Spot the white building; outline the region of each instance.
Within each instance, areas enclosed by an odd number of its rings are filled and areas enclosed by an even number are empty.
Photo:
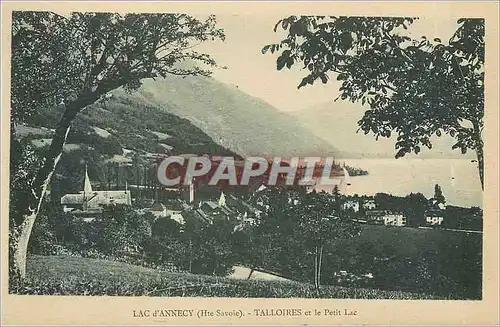
[[[384,214],[383,220],[384,218],[384,225],[389,226],[397,226],[401,227],[406,225],[406,216],[405,218],[402,214],[398,214],[390,213],[385,215]]]
[[[182,215],[182,210],[177,209],[167,208],[163,203],[157,202],[153,204],[153,205],[149,210],[151,213],[155,218],[155,220],[161,218],[168,218],[174,220],[180,224],[185,224],[185,220],[183,216]]]
[[[431,226],[440,225],[441,225],[444,220],[443,212],[439,211],[428,211],[430,212],[426,212],[425,216],[426,224]]]
[[[342,204],[342,209],[344,210],[348,210],[352,209],[355,212],[359,212],[360,208],[360,206],[359,201],[355,200],[349,200]]]
[[[370,223],[391,226],[397,226],[401,227],[406,225],[406,217],[401,214],[397,213],[393,213],[387,210],[372,210],[366,212],[367,221],[372,222]]]
[[[371,210],[376,209],[377,205],[376,206],[375,200],[371,199],[369,200],[364,200],[363,203],[363,208],[366,210]]]
[[[153,204],[153,205],[149,210],[151,213],[155,218],[156,219],[160,218],[164,218],[168,216],[167,212],[167,208],[161,203],[157,202]]]
[[[63,207],[64,212],[72,212],[76,214],[99,213],[102,211],[102,206],[116,204],[132,205],[130,192],[125,187],[125,190],[107,191],[93,191],[86,167],[85,169],[84,184],[83,190],[75,194],[67,194],[62,197],[61,198],[60,202]]]
[[[171,219],[177,222],[182,225],[186,224],[185,223],[185,220],[181,213],[175,213],[171,215],[170,218]]]

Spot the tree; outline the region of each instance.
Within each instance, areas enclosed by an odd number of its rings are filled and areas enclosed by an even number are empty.
[[[438,37],[431,41],[424,36],[420,39],[413,39],[403,33],[417,18],[407,17],[360,17],[290,16],[279,21],[273,30],[281,28],[288,34],[281,42],[264,46],[262,52],[281,52],[276,61],[278,70],[300,64],[309,71],[297,88],[312,84],[318,79],[327,84],[331,74],[335,74],[337,80],[341,82],[339,99],[370,105],[358,124],[365,134],[373,133],[375,137],[390,137],[393,132],[397,133],[396,148],[396,159],[412,152],[419,154],[422,145],[431,148],[430,136],[446,133],[455,138],[453,149],[460,148],[463,154],[469,149],[476,152],[481,183],[484,189],[483,142],[482,138],[484,107],[484,19],[458,19],[457,29],[448,42],[442,42]]]
[[[201,273],[223,276],[227,275],[231,270],[236,260],[235,256],[232,250],[232,234],[235,227],[229,221],[222,219],[214,219],[213,223],[205,226],[202,229],[202,235],[201,242],[198,246],[201,257],[207,270]]]
[[[332,191],[333,198],[335,203],[335,208],[337,212],[340,212],[341,208],[342,194],[341,196],[340,191],[338,185],[335,185]]]
[[[213,15],[203,22],[184,14],[129,14],[123,15],[111,13],[74,13],[64,16],[49,12],[35,12],[19,11],[13,13],[12,21],[11,124],[28,120],[39,111],[58,106],[62,107],[62,114],[56,127],[52,141],[42,160],[40,169],[36,169],[34,178],[28,180],[28,194],[16,210],[22,216],[12,228],[12,239],[10,253],[14,267],[13,273],[21,278],[25,277],[26,252],[31,232],[53,173],[58,162],[72,122],[84,108],[98,101],[106,99],[107,93],[121,86],[130,91],[138,88],[144,78],[164,77],[169,74],[188,76],[193,75],[210,75],[209,71],[197,65],[216,66],[215,61],[209,55],[196,52],[192,49],[195,45],[208,40],[224,39],[223,30],[215,28],[216,20]],[[11,169],[20,169],[14,165]]]
[[[442,192],[441,187],[437,184],[435,184],[435,186],[434,199],[437,204],[445,204],[446,202],[445,198]]]
[[[301,234],[307,247],[314,250],[314,282],[318,294],[321,283],[321,275],[323,263],[323,256],[324,248],[332,242],[350,238],[359,235],[359,227],[347,216],[342,214],[338,207],[338,199],[325,192],[319,193],[310,193],[304,197],[303,203],[299,206],[295,207],[296,214],[300,215],[298,230]]]
[[[266,203],[269,207],[264,216],[260,219],[257,228],[260,232],[254,239],[254,243],[258,245],[255,250],[267,254],[266,249],[275,250],[269,254],[275,257],[264,261],[257,257],[255,263],[260,264],[274,264],[279,270],[295,274],[293,277],[307,278],[312,275],[317,292],[319,293],[322,278],[321,274],[324,266],[324,253],[326,248],[334,243],[359,235],[359,229],[350,217],[337,210],[337,201],[333,195],[325,192],[313,192],[304,194],[299,191],[283,189],[269,191],[269,197]]]
[[[398,210],[400,210],[404,213],[407,218],[407,224],[413,227],[424,226],[426,222],[425,219],[425,212],[428,208],[428,199],[421,193],[411,193],[403,199],[402,208]]]
[[[140,214],[131,207],[119,204],[105,206],[101,216],[92,222],[95,229],[97,238],[95,241],[99,250],[106,254],[115,255],[121,255],[127,252],[131,252],[136,250],[143,249],[145,244],[152,235],[151,218],[150,214]]]
[[[266,270],[275,271],[279,267],[275,264],[284,258],[280,256],[286,241],[281,238],[287,235],[282,234],[284,221],[277,225],[275,220],[266,222],[267,215],[260,219],[255,216],[256,223],[248,224],[241,229],[235,232],[233,236],[233,250],[239,259],[238,263],[246,265],[251,269],[247,279],[250,279],[255,270],[259,270],[266,271]],[[289,254],[292,248],[289,247],[284,252]]]
[[[182,257],[179,263],[182,267],[188,265],[187,270],[192,273],[209,275],[226,276],[231,270],[236,261],[236,255],[233,249],[233,238],[234,224],[224,219],[214,219],[213,223],[209,224],[195,221],[189,214],[186,218],[186,223],[180,236],[179,241],[183,249]]]

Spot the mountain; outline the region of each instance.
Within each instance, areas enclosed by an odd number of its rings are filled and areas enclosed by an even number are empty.
[[[344,159],[351,158],[394,158],[396,152],[395,147],[396,137],[375,139],[373,134],[365,135],[363,131],[357,132],[358,126],[357,122],[363,117],[364,110],[361,106],[348,102],[340,101],[336,102],[332,102],[323,103],[288,113],[299,121],[303,127],[309,130],[317,136],[330,143],[335,145],[340,151],[349,155]],[[435,136],[431,137],[432,149],[423,146],[421,151],[418,155],[412,154],[407,154],[404,158],[475,158],[474,152],[469,151],[466,155],[462,155],[459,150],[452,150],[451,148],[454,143],[454,139],[447,135],[439,137]]]
[[[285,113],[281,112],[269,104],[259,99],[253,97],[241,91],[236,87],[229,86],[210,77],[189,77],[169,76],[169,77],[155,80],[150,79],[144,80],[140,89],[130,94],[121,89],[114,91],[112,96],[125,98],[159,108],[168,113],[187,119],[219,144],[243,156],[259,155],[280,156],[286,157],[293,156],[322,155],[341,155],[334,145],[322,139],[301,125],[297,119]]]
[[[154,185],[157,179],[152,163],[156,162],[165,152],[172,154],[207,154],[240,158],[238,154],[218,144],[210,137],[188,120],[169,113],[139,99],[130,98],[127,94],[110,98],[104,103],[96,103],[88,107],[78,115],[73,123],[50,186],[53,201],[58,201],[63,194],[80,192],[83,180],[85,164],[88,164],[88,172],[94,187],[101,189],[123,188],[127,184]],[[23,123],[14,125],[15,138],[30,143],[42,152],[50,145],[57,122],[62,113],[62,108],[53,108],[52,110],[42,111]]]
[[[188,120],[169,113],[143,101],[123,95],[110,98],[104,103],[96,103],[88,107],[81,113],[77,117],[73,123],[64,149],[69,151],[86,146],[90,147],[106,157],[114,156],[119,161],[121,155],[130,157],[131,153],[135,152],[140,154],[168,152],[174,154],[197,154],[226,155],[240,157],[233,152],[221,146]],[[62,113],[61,108],[47,112],[43,112],[29,122],[30,126],[22,125],[16,125],[16,132],[19,137],[28,138],[34,146],[40,147],[50,144],[52,132],[59,117]]]

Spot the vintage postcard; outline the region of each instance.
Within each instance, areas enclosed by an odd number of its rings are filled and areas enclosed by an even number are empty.
[[[498,325],[498,2],[162,2],[2,2],[2,235],[2,324],[95,325],[446,325]]]

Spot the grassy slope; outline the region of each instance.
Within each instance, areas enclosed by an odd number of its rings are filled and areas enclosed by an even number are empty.
[[[231,153],[218,144],[209,136],[186,119],[182,118],[164,111],[156,106],[148,105],[138,100],[124,96],[118,96],[109,100],[104,109],[102,105],[97,104],[89,108],[82,117],[90,125],[97,126],[108,131],[113,131],[112,135],[117,138],[122,146],[133,150],[154,152],[159,144],[163,143],[173,146],[175,154],[190,153],[201,154],[208,153],[221,155]],[[164,140],[164,136],[169,137]]]
[[[157,106],[148,104],[139,99],[135,99],[126,95],[110,98],[105,104],[97,103],[86,108],[74,121],[68,137],[67,143],[86,144],[95,148],[98,153],[105,155],[121,155],[123,148],[134,150],[138,152],[165,152],[159,145],[163,143],[173,147],[173,153],[193,153],[201,155],[207,153],[215,155],[236,155],[222,146],[221,146],[199,128],[194,125],[188,120],[167,112]],[[62,112],[62,108],[53,108],[52,110],[42,111],[27,124],[34,126],[44,126],[41,128],[31,127],[16,125],[16,132],[19,137],[32,139],[37,143],[51,136],[51,131],[45,128],[54,128]]]
[[[362,232],[360,238],[363,241],[369,241],[383,245],[387,245],[396,250],[398,255],[414,257],[418,254],[428,251],[442,251],[448,248],[453,248],[456,254],[460,256],[460,252],[465,250],[464,243],[466,239],[474,239],[480,241],[482,234],[471,234],[435,229],[437,230],[422,229],[405,227],[403,228],[397,227],[389,228],[385,226],[369,225],[362,225]]]
[[[46,257],[33,255],[28,258],[28,270],[29,284],[18,292],[24,294],[102,295],[129,295],[210,297],[250,297],[273,298],[311,298],[316,296],[313,285],[291,282],[231,280],[226,278],[182,273],[169,273],[127,264],[102,260],[76,257],[60,256],[54,256]],[[327,298],[391,299],[436,299],[430,295],[400,292],[325,286],[322,290],[322,297]]]
[[[453,247],[457,248],[462,243],[464,238],[481,238],[481,234],[468,234],[436,229],[435,230],[406,227],[391,227],[372,225],[362,225],[361,240],[369,240],[373,242],[384,244],[389,244],[401,254],[408,256],[414,256],[419,252],[421,253],[430,250],[434,250],[438,251],[445,247]]]

